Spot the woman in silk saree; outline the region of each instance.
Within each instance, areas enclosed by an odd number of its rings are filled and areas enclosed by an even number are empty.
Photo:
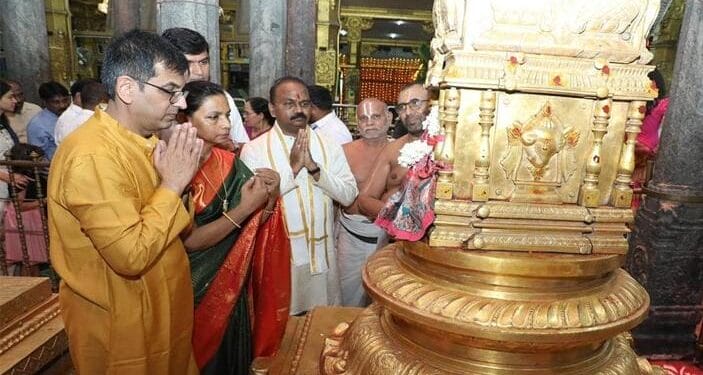
[[[257,170],[255,175],[231,152],[214,147],[229,135],[229,107],[221,87],[209,82],[197,81],[188,83],[183,89],[189,93],[186,99],[187,107],[182,113],[193,125],[204,142],[201,168],[191,182],[188,205],[194,216],[193,226],[184,238],[184,244],[189,253],[195,301],[193,336],[193,349],[196,360],[202,374],[247,374],[253,357],[273,355],[278,348],[287,320],[290,297],[290,248],[278,198],[278,174],[271,170]]]

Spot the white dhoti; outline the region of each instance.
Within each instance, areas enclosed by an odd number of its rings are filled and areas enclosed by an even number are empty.
[[[364,307],[371,303],[362,284],[362,270],[366,263],[367,258],[379,248],[385,246],[388,242],[388,238],[384,230],[380,228],[363,215],[352,215],[342,212],[339,216],[336,228],[336,234],[337,260],[341,285],[342,297],[342,305]]]
[[[340,305],[341,301],[340,281],[337,266],[336,251],[332,248],[327,253],[327,261],[329,266],[323,272],[317,273],[311,272],[309,263],[301,264],[297,265],[291,261],[291,285],[292,289],[291,300],[291,314],[295,315],[310,310],[315,306],[329,306]]]

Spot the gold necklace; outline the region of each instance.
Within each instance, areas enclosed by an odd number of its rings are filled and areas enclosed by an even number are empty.
[[[227,188],[224,176],[222,176],[222,185],[224,189],[225,196],[223,198],[219,193],[219,188],[218,190],[207,176],[201,169],[199,172],[205,179],[211,188],[215,190],[216,194],[222,201],[222,208],[223,212],[229,211],[229,203],[227,199],[229,195],[231,187],[230,185],[230,189]],[[222,175],[222,171],[220,171],[221,175]]]

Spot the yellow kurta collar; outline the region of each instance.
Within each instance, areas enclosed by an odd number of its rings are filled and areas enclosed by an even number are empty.
[[[152,135],[147,138],[133,132],[118,123],[118,121],[113,118],[107,113],[100,108],[96,108],[94,115],[99,122],[105,125],[108,130],[112,134],[119,138],[122,138],[125,142],[137,144],[144,152],[150,158],[159,140],[158,136]]]

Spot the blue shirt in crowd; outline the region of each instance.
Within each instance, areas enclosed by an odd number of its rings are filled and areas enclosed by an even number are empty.
[[[52,159],[57,147],[54,138],[54,131],[58,116],[47,109],[44,109],[33,117],[28,124],[27,129],[27,139],[29,144],[35,145],[41,147],[45,153],[46,158],[50,160]]]

